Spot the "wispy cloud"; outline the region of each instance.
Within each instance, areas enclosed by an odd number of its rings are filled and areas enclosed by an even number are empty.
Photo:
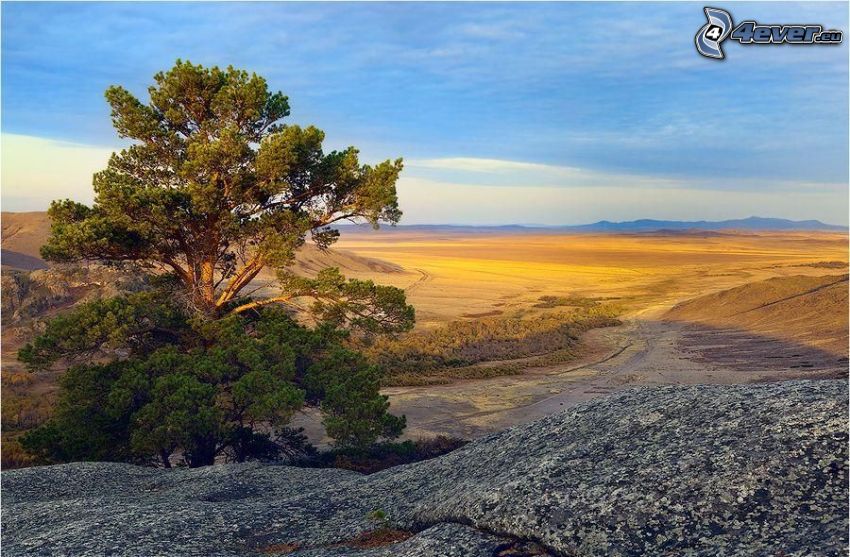
[[[693,34],[705,23],[701,5],[688,3],[610,2],[527,3],[193,3],[7,2],[2,5],[3,132],[109,148],[118,145],[102,95],[107,86],[120,83],[144,98],[154,73],[170,66],[177,57],[205,64],[234,65],[258,72],[291,97],[294,122],[325,128],[330,148],[355,144],[373,161],[402,155],[408,162],[405,177],[473,187],[632,188],[773,193],[843,192],[848,183],[848,46],[798,48],[729,46],[723,64],[703,59],[694,51]],[[733,5],[734,17],[774,22],[814,22],[847,30],[848,4],[761,2]],[[4,200],[30,195],[23,171],[10,183],[4,167]],[[67,175],[88,188],[90,175],[74,170]],[[39,165],[32,164],[32,184],[39,183]],[[798,198],[800,218],[810,209]]]
[[[520,30],[515,20],[505,20],[491,23],[467,23],[458,27],[459,34],[467,37],[499,40],[512,39],[519,39],[525,37],[527,34]]]
[[[699,179],[612,173],[602,171],[522,161],[465,157],[408,160],[398,186],[400,203],[405,213],[404,223],[449,223],[500,224],[513,223],[578,224],[596,220],[626,220],[645,217],[680,219],[715,219],[743,217],[755,214],[795,218],[815,218],[839,224],[847,224],[848,187],[841,184],[791,182],[766,184],[744,179],[726,183]],[[67,198],[90,203],[93,197],[91,178],[93,173],[104,168],[112,149],[14,134],[2,134],[2,203],[4,211],[44,210],[52,199]]]
[[[579,171],[578,169],[567,167],[527,162],[482,158],[460,157],[429,159],[420,160],[416,159],[408,161],[407,165],[416,168],[423,168],[491,173],[507,171],[542,171],[558,173]]]
[[[407,175],[426,179],[448,181],[460,187],[464,185],[496,187],[594,188],[619,187],[635,189],[648,188],[655,190],[677,188],[722,191],[732,190],[786,192],[790,191],[843,193],[847,188],[847,183],[797,180],[762,179],[749,177],[736,177],[719,180],[693,177],[610,172],[604,170],[572,167],[521,161],[465,157],[417,159],[406,162]]]

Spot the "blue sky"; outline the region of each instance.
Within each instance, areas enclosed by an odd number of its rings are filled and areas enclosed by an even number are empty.
[[[499,223],[581,223],[600,219],[665,218],[733,218],[755,214],[848,223],[848,44],[835,47],[745,47],[726,41],[727,61],[711,61],[696,54],[692,38],[705,21],[701,3],[424,4],[415,3],[2,3],[3,210],[37,210],[55,196],[91,200],[90,174],[102,167],[109,152],[122,145],[112,130],[102,92],[111,84],[122,84],[143,98],[152,75],[180,58],[210,65],[232,65],[258,72],[291,97],[293,123],[317,125],[326,131],[328,148],[357,145],[368,162],[401,156],[408,162],[399,189],[406,222]],[[848,3],[727,3],[736,21],[752,18],[765,23],[816,23],[848,32]]]

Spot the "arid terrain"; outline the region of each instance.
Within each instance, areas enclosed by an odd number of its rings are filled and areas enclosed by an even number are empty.
[[[346,230],[331,253],[323,253],[308,245],[295,264],[296,272],[310,274],[327,265],[338,266],[344,274],[404,288],[418,315],[413,338],[469,323],[488,323],[495,328],[507,320],[529,324],[567,319],[590,307],[616,313],[621,325],[589,329],[574,345],[545,347],[548,336],[539,334],[522,358],[480,357],[461,370],[438,370],[416,382],[403,376],[386,387],[394,412],[408,415],[407,437],[444,434],[470,438],[529,421],[588,399],[633,386],[667,384],[738,383],[792,378],[839,377],[847,375],[848,318],[847,234],[831,232],[696,232],[584,234],[541,231],[407,230],[402,227],[388,231]],[[37,249],[48,233],[43,213],[3,215],[3,268],[28,270],[40,267]],[[20,371],[13,354],[26,335],[19,329],[4,327],[3,378]],[[271,275],[260,275],[255,286],[273,288]],[[52,381],[36,380],[27,389],[48,390]],[[298,420],[317,436],[311,415]],[[522,343],[527,337],[519,335],[512,341]]]
[[[359,232],[343,237],[336,248],[395,263],[407,271],[382,278],[407,288],[409,298],[418,311],[418,327],[434,327],[445,321],[528,310],[543,296],[577,296],[615,301],[621,306],[623,326],[593,330],[584,334],[581,353],[575,360],[551,364],[544,358],[524,359],[521,374],[433,386],[387,388],[395,409],[408,415],[410,435],[445,433],[462,436],[475,436],[534,419],[593,397],[634,386],[660,384],[737,383],[795,377],[844,376],[847,372],[848,321],[847,238],[844,234],[811,232],[627,234],[446,234],[398,230],[374,233]]]
[[[345,233],[334,248],[393,263],[403,268],[406,272],[379,277],[385,282],[404,287],[417,311],[418,326],[427,327],[457,318],[471,318],[528,307],[545,295],[594,297],[616,299],[635,310],[644,310],[768,278],[785,276],[839,274],[847,261],[847,234],[791,232],[756,233],[712,232],[648,234],[472,233],[409,232],[401,229]]]

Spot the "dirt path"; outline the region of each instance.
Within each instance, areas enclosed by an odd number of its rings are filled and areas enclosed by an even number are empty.
[[[407,414],[408,424],[407,435],[412,438],[440,434],[471,438],[536,419],[594,397],[610,393],[617,389],[644,383],[649,378],[648,369],[657,372],[657,363],[670,357],[668,348],[672,343],[659,339],[659,335],[671,336],[667,326],[660,327],[635,318],[620,327],[589,331],[584,337],[585,353],[579,360],[561,364],[528,368],[522,375],[458,381],[447,385],[387,388],[383,391],[390,396],[393,412]]]
[[[390,396],[393,412],[406,414],[408,421],[407,436],[412,438],[442,434],[468,438],[474,438],[515,425],[528,422],[596,397],[604,396],[623,389],[649,385],[704,384],[724,384],[760,381],[781,378],[794,371],[786,368],[760,367],[764,361],[764,353],[752,353],[752,365],[744,372],[740,366],[728,366],[720,360],[711,361],[683,347],[682,336],[694,334],[688,325],[660,319],[673,302],[667,301],[634,314],[623,326],[592,330],[583,337],[586,352],[579,360],[563,364],[528,368],[522,375],[479,380],[467,380],[439,386],[386,388],[384,392]],[[752,339],[742,334],[739,343]]]
[[[555,396],[590,385],[590,380],[600,375],[596,368],[611,365],[635,352],[633,323],[617,327],[591,330],[583,337],[585,353],[578,359],[565,364],[530,367],[521,375],[505,376],[483,379],[460,380],[444,385],[389,387],[382,390],[390,399],[392,413],[406,415],[408,425],[404,437],[413,439],[441,434],[466,438],[473,438],[531,420],[536,416],[551,412],[548,408],[561,405]],[[328,440],[324,439],[318,412],[311,409],[297,415],[292,422],[295,427],[303,427],[312,442],[322,444]],[[531,360],[527,358],[515,361],[523,362]]]
[[[412,270],[421,276],[417,279],[405,289],[405,293],[409,295],[415,290],[420,287],[425,283],[429,282],[433,280],[433,276],[429,273],[422,269],[416,268]]]
[[[704,384],[732,384],[796,378],[839,377],[847,374],[847,357],[781,339],[721,326],[713,328],[689,322],[668,320],[665,315],[676,304],[700,294],[692,289],[657,289],[657,297],[641,309],[625,316],[622,326],[591,330],[582,337],[582,353],[579,358],[565,363],[541,365],[541,358],[527,358],[479,365],[516,364],[524,370],[521,374],[483,379],[458,380],[446,385],[438,385],[384,388],[383,392],[389,396],[392,412],[407,416],[406,437],[414,439],[442,434],[465,438],[475,438],[561,411],[585,401],[630,388],[655,385]],[[312,439],[318,441],[322,433],[314,416],[298,423],[306,427]],[[431,279],[427,272],[417,269],[421,276],[416,284],[426,284]],[[721,284],[725,288],[739,286],[737,278],[732,284]]]
[[[475,438],[561,411],[587,400],[630,388],[653,385],[700,384],[733,384],[807,376],[820,376],[846,372],[846,360],[834,359],[829,370],[822,365],[803,374],[788,363],[777,362],[771,356],[789,348],[780,342],[737,331],[721,330],[726,345],[718,343],[718,331],[703,331],[687,324],[661,318],[676,300],[666,300],[629,316],[622,326],[591,330],[583,336],[583,355],[568,363],[535,366],[533,357],[514,361],[529,365],[522,374],[484,379],[459,380],[445,385],[390,387],[382,391],[390,397],[392,413],[407,415],[406,439],[443,435],[467,438]],[[303,426],[314,442],[320,442],[322,432],[317,414],[311,412],[296,419],[296,425]],[[704,337],[701,350],[694,350],[694,335]]]

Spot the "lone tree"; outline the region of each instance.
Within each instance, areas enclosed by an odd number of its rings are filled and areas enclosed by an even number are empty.
[[[73,261],[83,259],[130,262],[170,271],[178,278],[193,311],[209,319],[306,294],[340,302],[354,296],[360,320],[372,317],[387,329],[405,329],[411,320],[410,311],[386,290],[351,286],[332,275],[319,283],[296,282],[298,289],[272,299],[234,304],[245,287],[267,266],[284,270],[309,235],[320,248],[328,248],[339,236],[329,225],[344,220],[395,224],[400,218],[395,185],[402,167],[401,158],[372,166],[359,164],[357,148],[323,153],[324,132],[314,127],[281,125],[279,121],[290,114],[287,96],[270,92],[264,78],[235,69],[206,68],[179,60],[171,70],[155,75],[156,85],[149,88],[150,102],[147,106],[122,87],[112,86],[106,92],[114,126],[120,136],[136,141],[132,146],[112,156],[106,169],[94,175],[95,202],[93,208],[67,200],[51,204],[52,235],[41,253],[48,261]]]
[[[410,330],[415,315],[401,290],[343,277],[337,269],[326,269],[314,277],[298,277],[287,270],[308,237],[322,250],[332,245],[340,234],[329,225],[342,221],[395,224],[400,218],[395,185],[402,167],[401,158],[372,166],[359,163],[356,148],[324,153],[322,130],[279,123],[290,113],[287,96],[270,91],[264,78],[233,68],[207,68],[179,60],[171,70],[157,74],[146,105],[121,86],[105,91],[117,133],[133,145],[112,156],[106,169],[94,175],[95,202],[91,207],[68,200],[54,202],[50,207],[51,235],[41,254],[56,263],[89,260],[135,266],[152,274],[155,290],[87,303],[49,323],[43,333],[21,351],[19,357],[36,370],[63,358],[74,364],[64,377],[55,418],[25,438],[24,447],[49,459],[158,460],[167,466],[176,452],[191,466],[209,464],[222,453],[235,460],[276,454],[292,436],[286,426],[291,415],[307,402],[321,406],[327,431],[341,446],[362,447],[381,437],[397,437],[405,422],[387,413],[388,402],[378,392],[380,372],[344,345],[350,329],[373,334]],[[246,297],[246,288],[267,266],[277,272],[281,294],[266,298]],[[313,330],[297,323],[273,304],[283,304],[312,297]]]

